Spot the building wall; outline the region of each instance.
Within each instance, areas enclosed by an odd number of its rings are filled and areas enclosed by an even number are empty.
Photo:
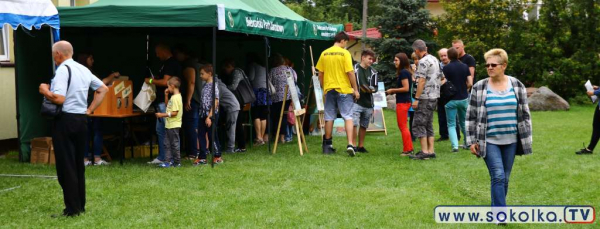
[[[432,17],[433,18],[437,17],[445,13],[445,9],[444,11],[442,4],[439,2],[435,2],[431,1],[427,3],[426,8],[427,9],[429,10]]]
[[[9,31],[7,39],[8,40],[9,54],[9,62],[4,62],[0,68],[0,91],[0,103],[4,109],[0,109],[0,140],[16,138],[18,137],[17,129],[16,108],[16,89],[14,67],[6,65],[14,63],[14,53],[12,36],[13,32],[11,27],[8,25]]]

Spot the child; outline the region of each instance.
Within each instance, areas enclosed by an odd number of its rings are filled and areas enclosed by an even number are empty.
[[[215,133],[214,139],[212,139],[211,127],[213,120],[218,120],[219,104],[219,91],[218,87],[215,87],[215,101],[213,105],[213,66],[210,64],[206,64],[201,67],[200,74],[201,79],[206,82],[202,90],[201,99],[201,105],[199,125],[198,129],[199,135],[198,135],[200,143],[200,154],[198,160],[197,158],[193,165],[207,164],[207,152],[209,149],[206,136],[208,136],[208,142],[214,145],[214,154],[213,163],[219,164],[223,162],[219,148],[219,143],[218,134]]]
[[[166,153],[166,160],[158,166],[165,168],[173,166],[177,167],[181,166],[180,161],[180,141],[179,132],[182,124],[183,106],[182,97],[179,90],[182,81],[177,77],[171,77],[167,83],[168,88],[165,91],[165,103],[167,104],[166,113],[157,113],[155,114],[157,118],[166,118],[165,129],[166,127],[166,134],[164,142],[164,145]],[[171,92],[173,94],[170,99],[168,99]]]

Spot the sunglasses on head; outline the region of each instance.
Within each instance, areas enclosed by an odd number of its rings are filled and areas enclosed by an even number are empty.
[[[495,64],[486,64],[485,67],[488,68],[491,66],[492,68],[496,68],[498,66],[503,64],[497,64],[493,63]]]

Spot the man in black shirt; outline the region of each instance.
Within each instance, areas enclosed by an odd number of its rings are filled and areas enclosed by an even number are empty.
[[[180,63],[174,58],[169,46],[165,44],[158,44],[155,49],[156,56],[163,62],[158,75],[145,79],[146,84],[147,83],[156,85],[156,98],[154,102],[157,108],[156,112],[165,113],[166,111],[164,92],[167,87],[167,83],[171,77],[182,77],[181,71],[182,71]],[[153,164],[162,164],[165,159],[165,151],[163,143],[166,131],[164,118],[158,118],[156,125],[156,130],[158,138],[159,153],[158,157],[148,163]]]
[[[452,46],[457,50],[459,54],[459,58],[458,58],[460,61],[468,66],[471,76],[473,84],[477,82],[476,76],[475,73],[476,62],[474,58],[470,55],[466,53],[464,49],[464,45],[462,40],[455,40],[452,42]],[[469,92],[471,87],[469,87]]]

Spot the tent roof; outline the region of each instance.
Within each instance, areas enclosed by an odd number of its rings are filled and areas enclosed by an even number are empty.
[[[267,36],[285,39],[302,40],[312,39],[329,40],[342,29],[342,25],[313,22],[306,19],[296,13],[277,0],[173,0],[169,1],[159,0],[101,0],[95,3],[81,7],[64,7],[58,8],[61,18],[61,27],[217,27],[221,30]]]
[[[9,24],[16,30],[20,25],[29,30],[36,29],[40,29],[42,25],[48,25],[56,29],[59,29],[59,19],[57,10],[50,0],[12,0],[10,1],[0,1],[0,27],[4,24]]]

